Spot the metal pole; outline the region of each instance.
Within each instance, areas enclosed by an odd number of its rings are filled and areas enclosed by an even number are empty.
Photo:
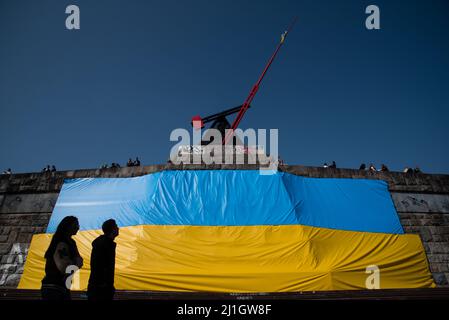
[[[234,130],[237,128],[245,113],[254,98],[265,75],[275,58],[277,54],[284,42],[288,34],[296,22],[298,18],[296,16],[291,23],[286,31],[281,35],[281,39],[275,51],[269,60],[262,73],[257,81],[252,88],[248,96],[242,106],[232,125],[230,130],[228,130],[223,140],[222,144],[224,145],[228,143],[231,138],[234,134]]]

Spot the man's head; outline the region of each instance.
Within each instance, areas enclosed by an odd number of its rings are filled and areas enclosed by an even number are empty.
[[[103,231],[106,236],[111,238],[114,239],[119,235],[119,229],[114,219],[109,219],[103,223],[102,228]]]

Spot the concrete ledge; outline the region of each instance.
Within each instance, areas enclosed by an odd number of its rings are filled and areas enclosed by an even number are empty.
[[[166,170],[259,170],[259,165],[207,165],[203,164],[179,165],[167,164],[165,165],[155,165],[135,167],[112,168],[106,169],[84,169],[72,171],[62,171],[46,173],[28,173],[8,175],[0,175],[0,193],[16,193],[59,192],[65,178],[87,178],[92,177],[117,178],[134,177]],[[432,193],[449,194],[449,175],[435,174],[407,174],[399,172],[377,172],[363,171],[351,169],[336,169],[317,167],[311,167],[296,165],[285,165],[279,167],[279,171],[287,172],[293,174],[301,176],[321,178],[333,178],[374,179],[386,181],[389,185],[391,191],[402,192]]]
[[[330,291],[325,291],[282,293],[232,293],[186,292],[166,292],[144,291],[117,291],[114,298],[116,300],[241,300],[247,301],[262,300],[374,300],[396,300],[449,299],[449,288],[431,288],[427,289],[402,289],[368,290]],[[12,289],[0,289],[0,300],[41,300],[41,295],[39,290],[24,290],[10,288]],[[87,300],[86,292],[74,291],[72,294],[72,300]]]

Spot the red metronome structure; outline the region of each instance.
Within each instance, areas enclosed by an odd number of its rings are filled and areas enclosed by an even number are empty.
[[[278,53],[288,34],[296,22],[298,17],[295,17],[286,31],[281,36],[280,41],[275,50],[257,81],[253,86],[247,98],[241,106],[235,107],[213,115],[202,118],[199,115],[192,117],[192,125],[197,129],[203,128],[206,123],[214,121],[210,127],[219,130],[223,138],[222,143],[223,145],[228,144],[243,117],[250,105],[256,94],[264,77]],[[233,114],[238,112],[238,113],[231,126],[225,117],[232,114]],[[201,144],[207,144],[211,142],[203,143]]]

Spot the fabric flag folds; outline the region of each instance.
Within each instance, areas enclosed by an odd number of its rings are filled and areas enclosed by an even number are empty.
[[[257,170],[186,170],[182,171],[166,171],[133,178],[100,178],[70,179],[65,181],[50,220],[46,234],[34,235],[19,287],[38,289],[44,274],[44,253],[59,222],[68,214],[78,217],[81,229],[74,238],[86,264],[73,279],[73,289],[86,290],[89,273],[89,260],[92,242],[101,232],[101,224],[110,217],[116,220],[121,229],[117,242],[115,285],[117,289],[128,290],[243,292],[276,292],[366,289],[371,266],[379,269],[380,288],[419,288],[435,286],[428,265],[426,255],[418,235],[404,234],[385,182],[377,180],[353,179],[327,179],[307,178],[280,172],[271,176],[260,175]]]

